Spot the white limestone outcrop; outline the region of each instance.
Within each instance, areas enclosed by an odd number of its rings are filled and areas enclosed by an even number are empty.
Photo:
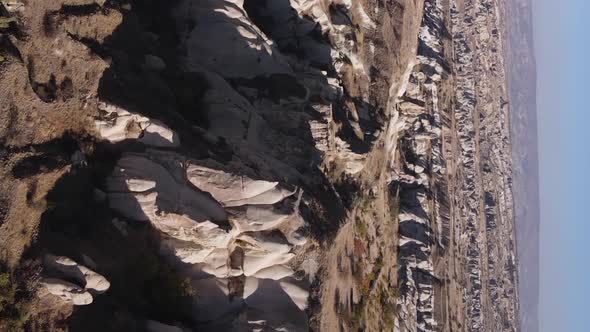
[[[110,283],[106,278],[83,265],[77,263],[68,257],[60,256],[46,255],[45,260],[45,265],[46,269],[53,270],[66,278],[76,280],[88,290],[92,290],[94,294],[98,294],[103,293],[109,289]]]
[[[303,311],[307,305],[307,293],[305,286],[293,279],[294,271],[290,265],[295,247],[305,244],[306,238],[300,233],[305,224],[298,211],[299,199],[296,188],[287,188],[276,181],[266,181],[231,170],[231,164],[222,166],[210,160],[192,160],[178,153],[148,148],[145,152],[125,152],[117,162],[103,189],[110,207],[124,219],[149,222],[164,235],[162,241],[162,253],[194,266],[195,270],[218,282],[204,286],[202,279],[193,281],[197,304],[203,299],[202,287],[216,286],[220,293],[228,294],[226,281],[230,278],[243,277],[249,280],[249,292],[268,294],[272,299],[270,303],[295,303],[293,315],[299,317],[299,324],[306,324]],[[122,125],[103,132],[111,137],[129,137]],[[235,303],[222,301],[217,310],[226,314],[233,310]],[[278,297],[265,288],[282,290],[282,295]],[[270,305],[265,310],[277,311]],[[252,302],[243,297],[247,306]]]
[[[157,120],[150,119],[141,115],[132,113],[120,107],[104,102],[100,102],[98,108],[107,114],[103,119],[96,121],[96,127],[101,137],[113,143],[117,143],[129,139],[137,139],[138,141],[150,146],[161,147],[176,147],[180,145],[178,135],[164,124]]]
[[[150,222],[155,227],[172,238],[165,242],[184,262],[203,265],[205,271],[221,278],[239,275],[254,276],[258,275],[272,279],[280,279],[293,273],[285,264],[292,258],[291,250],[293,246],[305,243],[296,233],[305,224],[294,207],[287,213],[277,210],[273,206],[294,195],[295,191],[284,189],[276,182],[256,180],[244,175],[237,175],[199,165],[197,161],[188,160],[177,154],[149,150],[145,153],[126,153],[119,160],[111,176],[107,179],[105,188],[110,206],[126,218]],[[243,248],[243,267],[230,272],[229,254],[237,247]],[[259,232],[279,230],[284,238],[267,235]],[[181,246],[178,241],[185,242]]]
[[[110,287],[110,283],[105,277],[83,265],[82,265],[67,257],[63,256],[56,256],[47,254],[44,260],[44,273],[50,277],[43,278],[41,283],[46,291],[54,295],[59,297],[66,302],[75,305],[86,305],[92,303],[93,299],[93,295],[98,295],[107,291]],[[71,282],[64,280],[70,280]]]
[[[321,166],[335,164],[347,176],[357,175],[363,170],[372,138],[379,136],[377,128],[365,142],[365,122],[372,122],[368,104],[371,80],[363,49],[354,43],[357,30],[372,30],[377,28],[360,2],[335,0],[323,3],[304,0],[277,1],[207,0],[203,1],[183,0],[172,9],[185,53],[181,61],[181,70],[199,73],[206,87],[199,99],[207,120],[206,128],[192,126],[209,145],[224,144],[232,157],[221,162],[216,158],[196,160],[183,155],[180,150],[164,151],[160,148],[180,147],[177,135],[161,123],[110,105],[101,104],[101,109],[110,116],[97,122],[98,134],[113,143],[131,140],[143,142],[147,149],[140,152],[123,152],[103,188],[109,206],[120,215],[113,223],[124,234],[133,231],[124,227],[125,220],[148,222],[162,234],[162,254],[186,264],[195,292],[196,321],[229,324],[239,330],[274,330],[305,331],[308,327],[306,314],[309,278],[294,271],[302,261],[299,252],[307,242],[304,230],[308,227],[299,212],[302,191],[285,183],[316,184],[322,181]],[[162,64],[148,57],[153,71],[163,70]],[[247,313],[233,323],[228,323],[237,312]],[[258,16],[271,17],[272,25],[263,23]],[[157,132],[149,141],[145,139],[148,129]],[[245,309],[232,300],[236,293]],[[346,91],[344,80],[354,80]],[[309,268],[317,272],[317,262]]]
[[[50,278],[46,278],[41,280],[41,285],[51,294],[59,297],[59,298],[67,303],[70,303],[74,305],[87,305],[93,303],[93,297],[89,292],[82,288],[74,284],[67,282],[63,280]]]

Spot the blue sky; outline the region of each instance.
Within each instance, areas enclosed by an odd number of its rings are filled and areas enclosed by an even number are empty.
[[[590,84],[590,0],[533,0],[533,6],[537,67],[538,75],[537,90],[540,167],[541,249],[540,324],[542,332],[590,332],[590,120]]]

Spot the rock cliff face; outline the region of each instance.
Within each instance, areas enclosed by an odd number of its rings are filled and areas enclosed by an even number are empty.
[[[29,272],[37,296],[18,306],[31,312],[27,327],[43,329],[37,318],[51,313],[53,327],[67,325],[73,330],[228,331],[516,331],[518,310],[508,100],[505,69],[505,3],[499,0],[400,0],[396,1],[234,0],[114,1],[62,1],[43,5],[20,2],[3,3],[2,14],[14,18],[2,36],[2,95],[11,101],[3,105],[3,182],[2,260],[12,274]],[[17,195],[7,195],[16,185]],[[39,123],[39,133],[30,123]]]

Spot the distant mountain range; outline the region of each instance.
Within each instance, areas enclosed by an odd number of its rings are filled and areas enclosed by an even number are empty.
[[[513,152],[513,190],[517,231],[517,247],[519,262],[521,332],[538,331],[539,271],[539,211],[538,166],[536,99],[536,69],[534,53],[532,14],[532,4],[530,0],[511,0],[508,4],[507,26],[510,38],[509,43],[508,66]]]

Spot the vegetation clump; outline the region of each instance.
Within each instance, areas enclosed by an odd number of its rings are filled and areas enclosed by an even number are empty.
[[[17,21],[16,20],[14,17],[0,17],[0,28],[5,29],[6,29],[10,28],[10,24]]]
[[[356,229],[358,233],[358,234],[361,238],[365,238],[367,236],[368,232],[367,226],[361,219],[357,217],[356,220],[355,225],[356,223]]]
[[[0,331],[23,331],[29,319],[29,308],[28,293],[24,284],[18,282],[16,278],[5,268],[0,265]]]

